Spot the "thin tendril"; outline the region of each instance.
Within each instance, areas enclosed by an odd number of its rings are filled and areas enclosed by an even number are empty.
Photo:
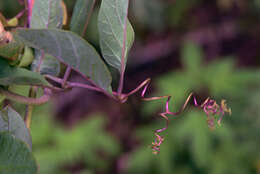
[[[169,108],[169,104],[171,97],[170,95],[155,97],[145,97],[146,92],[151,80],[152,79],[148,79],[143,82],[136,88],[127,94],[124,95],[124,98],[122,98],[122,101],[126,101],[129,96],[137,92],[141,89],[143,88],[142,92],[141,93],[142,100],[146,101],[150,101],[163,99],[167,98],[165,105],[165,112],[162,112],[158,114],[161,117],[165,120],[166,120],[166,124],[165,127],[155,130],[154,135],[155,135],[155,139],[152,143],[151,147],[153,151],[154,154],[158,154],[160,151],[160,146],[163,142],[164,141],[164,137],[159,135],[159,134],[167,129],[169,124],[169,120],[168,116],[175,115],[175,116],[180,114],[184,111],[188,104],[192,99],[193,97],[193,102],[194,106],[202,109],[206,113],[208,125],[211,129],[214,129],[214,117],[211,117],[215,115],[220,115],[220,117],[218,120],[218,124],[220,125],[222,120],[225,113],[227,113],[231,114],[231,109],[227,107],[225,99],[221,101],[221,105],[218,105],[215,100],[208,98],[203,102],[200,104],[198,104],[197,100],[192,92],[187,98],[185,102],[182,106],[179,111],[175,112],[171,112]]]

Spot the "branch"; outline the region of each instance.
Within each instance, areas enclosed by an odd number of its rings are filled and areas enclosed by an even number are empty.
[[[67,65],[66,72],[65,73],[61,84],[62,88],[65,88],[65,86],[69,77],[71,72],[71,68],[68,66]]]
[[[49,101],[50,99],[50,91],[49,89],[45,89],[44,95],[38,98],[33,98],[22,96],[20,95],[6,90],[0,89],[0,93],[6,97],[6,98],[14,101],[17,102],[24,104],[35,105],[40,105],[45,103]]]
[[[110,94],[103,89],[95,86],[87,85],[89,84],[84,84],[76,82],[71,82],[67,81],[65,86],[67,87],[65,88],[72,88],[74,87],[83,88],[95,91],[100,92],[104,94],[110,98],[115,99],[113,100],[119,101],[115,96]],[[44,77],[55,82],[59,84],[62,84],[63,83],[63,79],[49,75],[45,75]],[[93,83],[90,79],[86,79],[93,85],[94,85],[94,81]],[[115,93],[113,92],[113,94],[117,94]]]
[[[33,110],[34,106],[29,104],[28,104],[26,108],[26,112],[25,114],[24,121],[28,129],[30,129],[32,117]],[[29,96],[31,98],[36,98],[36,94],[37,88],[32,86],[30,87]]]

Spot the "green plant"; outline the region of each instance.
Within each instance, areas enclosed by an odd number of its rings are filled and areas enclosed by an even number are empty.
[[[124,77],[128,54],[134,41],[134,31],[128,19],[128,8],[129,0],[103,0],[100,7],[98,19],[98,27],[100,40],[100,47],[105,63],[94,47],[81,37],[85,32],[89,22],[95,2],[95,0],[79,0],[76,2],[72,18],[70,24],[70,31],[61,29],[67,22],[67,15],[66,8],[62,0],[49,1],[45,0],[29,0],[24,2],[26,13],[23,11],[11,20],[6,20],[3,16],[0,25],[0,53],[1,57],[0,62],[0,94],[3,101],[3,109],[0,114],[1,122],[0,131],[5,133],[0,133],[3,146],[12,147],[21,144],[20,140],[24,141],[29,147],[26,152],[28,159],[26,164],[21,164],[19,160],[13,163],[0,167],[1,172],[8,173],[36,173],[36,165],[30,152],[31,144],[31,140],[29,132],[32,118],[32,111],[34,106],[43,104],[49,101],[54,92],[65,92],[73,88],[83,88],[100,92],[112,99],[121,103],[127,102],[128,97],[142,89],[141,96],[144,101],[149,101],[161,99],[166,99],[165,110],[158,115],[166,120],[166,126],[155,131],[155,139],[152,144],[152,148],[156,154],[160,151],[160,146],[164,139],[159,133],[167,129],[168,125],[168,116],[173,115],[179,115],[186,107],[189,101],[192,100],[195,106],[203,109],[206,114],[209,127],[213,128],[215,124],[215,118],[220,123],[225,112],[231,113],[231,111],[226,105],[224,99],[219,106],[215,100],[208,98],[199,105],[193,94],[190,94],[184,104],[178,112],[171,112],[169,108],[170,96],[151,97],[147,98],[145,96],[150,80],[148,79],[143,82],[135,89],[127,93],[123,93]],[[12,100],[19,103],[27,105],[24,121],[21,121],[21,116],[8,105],[8,100]],[[117,90],[113,90],[111,86],[112,79],[108,69],[107,64],[114,68],[119,72],[120,76]],[[28,96],[19,95],[10,90],[17,85],[25,85],[30,87]],[[88,83],[71,82],[69,79],[72,69],[83,77]],[[4,27],[15,26],[18,20],[23,14],[27,15],[23,28],[15,27],[14,30],[6,31]],[[23,146],[22,151],[18,148],[10,150],[11,155],[15,156],[25,151]],[[16,165],[22,165],[22,172]],[[1,156],[0,158],[5,161],[6,156]],[[65,67],[65,72],[62,72],[62,67]],[[38,97],[41,93],[39,89],[42,89],[42,95]],[[15,139],[11,138],[14,135]]]

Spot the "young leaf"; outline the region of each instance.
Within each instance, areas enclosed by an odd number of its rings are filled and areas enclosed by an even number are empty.
[[[0,59],[0,85],[5,85],[3,86],[15,84],[18,85],[48,85],[48,83],[42,76],[37,73],[32,72],[27,70],[28,69],[21,68],[17,68],[9,66],[8,62],[3,59]]]
[[[26,145],[26,144],[7,133],[0,133],[0,173],[3,174],[36,174],[37,172],[37,165],[35,160],[32,154]]]
[[[70,25],[70,30],[76,33],[77,33],[82,36],[85,32],[90,20],[91,15],[94,7],[95,3],[96,0],[77,0],[77,1],[73,10],[73,14],[72,19]]]
[[[110,65],[114,67],[120,71],[125,69],[127,54],[131,47],[134,39],[134,32],[132,27],[130,23],[127,18],[128,10],[128,6],[129,0],[102,0],[102,3],[100,9],[98,20],[98,26],[100,38],[100,44],[102,53],[105,59]]]
[[[99,55],[94,48],[94,47],[77,35],[72,32],[62,30],[54,29],[37,29],[39,30],[31,29],[18,29],[16,32],[16,36],[27,45],[34,48],[43,50],[44,52],[49,54],[60,60],[62,62],[73,68],[73,69],[86,76],[94,81],[96,85],[102,88],[107,91],[110,91],[111,77],[110,73],[102,60]]]
[[[23,141],[27,144],[30,149],[32,148],[32,141],[31,136],[21,116],[14,110],[9,106],[6,107],[6,108],[1,111],[0,109],[0,132],[7,132],[10,134]]]
[[[32,12],[30,24],[30,28],[40,29],[41,28],[61,28],[63,23],[63,13],[62,4],[61,0],[34,0],[33,6],[32,8]]]

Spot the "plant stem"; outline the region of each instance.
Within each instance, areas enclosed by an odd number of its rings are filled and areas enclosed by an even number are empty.
[[[95,91],[100,92],[101,92],[110,98],[115,99],[113,100],[118,100],[115,96],[108,93],[108,92],[101,88],[97,87],[94,83],[94,82],[89,79],[87,79],[93,86],[86,84],[79,83],[77,82],[71,82],[67,81],[67,86],[65,87],[70,88],[75,87],[84,88]],[[62,84],[63,80],[63,79],[49,75],[45,75],[45,78],[49,79],[57,83]]]
[[[12,92],[1,89],[0,88],[0,93],[4,95],[6,98],[23,104],[36,105],[40,105],[45,103],[49,101],[50,97],[50,94],[47,94],[47,93],[42,96],[38,98],[31,98],[19,95],[19,94],[12,93]]]
[[[26,0],[24,0],[25,9],[25,13],[26,17],[25,27],[28,27],[29,25],[29,14],[28,1]]]
[[[71,69],[68,65],[64,76],[61,84],[62,88],[65,88],[65,86],[69,77],[71,72]]]
[[[32,118],[33,108],[35,106],[28,104],[30,105],[27,105],[26,111],[24,119],[26,125],[29,130],[30,130],[30,127]],[[36,87],[31,87],[29,93],[29,97],[34,98],[36,97],[36,91],[37,91]]]

